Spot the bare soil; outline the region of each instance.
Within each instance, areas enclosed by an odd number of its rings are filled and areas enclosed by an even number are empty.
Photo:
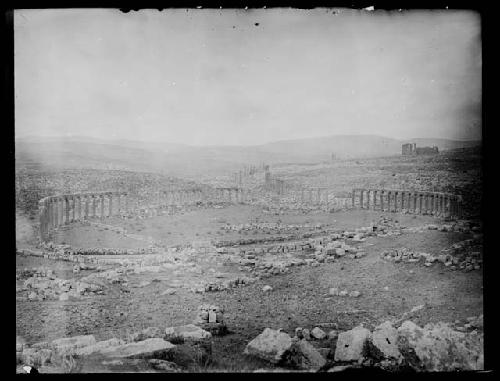
[[[406,233],[399,236],[383,237],[372,237],[356,245],[365,249],[367,256],[358,259],[340,258],[333,263],[324,263],[317,267],[296,267],[289,273],[259,280],[252,284],[223,291],[198,294],[178,286],[174,295],[160,295],[164,289],[177,286],[175,280],[190,278],[202,279],[203,275],[189,272],[183,273],[137,274],[131,277],[131,285],[147,279],[156,281],[142,288],[110,285],[105,294],[88,297],[73,301],[16,302],[16,333],[31,342],[46,341],[74,335],[93,334],[98,341],[116,337],[123,338],[148,326],[166,327],[192,323],[199,305],[209,303],[223,307],[230,334],[213,339],[214,362],[210,367],[214,369],[254,370],[263,366],[257,361],[249,360],[243,353],[245,345],[265,328],[281,328],[290,333],[297,327],[310,328],[321,324],[345,330],[362,323],[369,327],[397,318],[417,305],[426,305],[411,318],[415,323],[423,325],[429,322],[462,320],[483,313],[482,269],[469,272],[453,271],[437,263],[428,268],[419,263],[394,263],[383,260],[379,255],[384,249],[406,247],[415,251],[435,253],[471,236],[466,234],[430,230],[420,233]],[[111,219],[105,223],[125,227],[130,233],[148,236],[172,245],[201,240],[219,239],[230,240],[253,237],[235,232],[224,233],[219,229],[226,224],[240,224],[254,221],[292,224],[321,223],[335,228],[348,230],[368,225],[383,215],[398,220],[401,225],[411,227],[439,221],[431,217],[364,211],[359,211],[302,215],[292,212],[282,215],[267,214],[253,206],[233,206],[222,209],[202,209],[180,215],[154,217],[150,219],[134,221]],[[59,233],[55,240],[77,247],[124,247],[133,248],[145,246],[145,242],[124,238],[121,234],[95,227],[75,225],[74,228]],[[72,274],[72,262],[60,262],[42,258],[17,257],[16,269],[46,266],[54,269],[59,277],[66,278],[86,276],[90,271]],[[329,296],[327,291],[331,287],[362,292],[359,298]],[[261,290],[264,285],[272,285],[273,291],[265,293]],[[255,237],[266,236],[259,232]],[[300,228],[298,233],[309,230]]]

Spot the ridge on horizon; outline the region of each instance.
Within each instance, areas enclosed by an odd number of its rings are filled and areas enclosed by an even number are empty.
[[[156,145],[165,144],[199,148],[202,147],[256,147],[279,143],[284,143],[306,141],[310,141],[322,139],[337,138],[375,138],[384,139],[401,142],[419,141],[426,140],[465,142],[482,142],[482,139],[467,139],[428,137],[396,138],[373,134],[337,134],[309,137],[286,139],[272,140],[258,144],[217,144],[195,145],[186,143],[165,141],[145,140],[136,140],[128,138],[120,138],[98,137],[82,135],[53,135],[47,136],[30,134],[22,136],[15,137],[15,141],[19,141],[35,139],[46,140],[83,140],[92,141],[96,143],[100,142],[112,144],[117,142],[130,143],[152,144]]]

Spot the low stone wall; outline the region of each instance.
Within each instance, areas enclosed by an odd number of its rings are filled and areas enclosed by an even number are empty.
[[[48,238],[50,230],[60,226],[69,224],[70,222],[87,220],[93,218],[103,219],[110,216],[117,215],[128,210],[127,192],[97,192],[95,193],[86,193],[59,195],[46,197],[39,201],[40,237],[41,241],[45,242]]]
[[[400,190],[370,189],[353,189],[352,194],[352,208],[358,207],[362,209],[368,209],[395,212],[407,211],[411,213],[433,215],[447,217],[459,217],[463,214],[461,206],[462,200],[461,196],[447,193],[435,192],[427,192]]]

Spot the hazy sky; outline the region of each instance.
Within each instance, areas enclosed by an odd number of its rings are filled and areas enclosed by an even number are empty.
[[[481,139],[481,31],[479,14],[466,11],[414,11],[400,12],[341,10],[318,9],[314,10],[275,9],[259,10],[152,10],[124,13],[117,10],[80,10],[21,10],[15,12],[15,98],[16,136],[33,135],[82,135],[103,138],[117,138],[175,142],[191,144],[258,144],[276,140],[339,134],[374,134],[396,138],[429,137],[467,139]]]

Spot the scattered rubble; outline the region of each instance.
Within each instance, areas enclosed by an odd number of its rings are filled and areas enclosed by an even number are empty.
[[[454,244],[449,248],[442,250],[440,254],[432,254],[421,252],[417,253],[407,248],[403,248],[386,250],[381,253],[381,257],[386,260],[393,261],[396,263],[403,262],[411,263],[422,262],[426,267],[430,267],[435,262],[441,263],[452,270],[461,269],[466,271],[479,270],[482,265],[482,250],[479,246],[478,251],[469,251],[472,246],[477,243],[473,240],[467,240]]]

